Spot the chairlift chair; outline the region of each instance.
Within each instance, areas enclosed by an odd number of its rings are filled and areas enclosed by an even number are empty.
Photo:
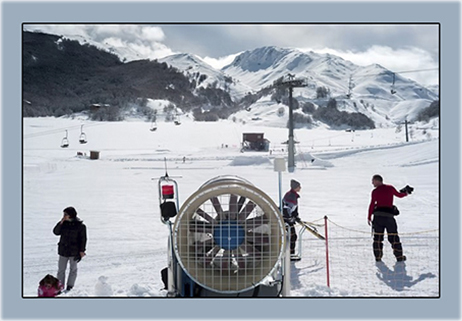
[[[81,125],[81,133],[79,139],[80,144],[86,144],[87,142],[86,134],[83,131],[83,125]]]
[[[177,125],[181,125],[181,123],[178,115],[176,115],[174,119],[174,124]]]
[[[150,131],[156,131],[157,129],[157,125],[154,121],[153,123],[152,121]]]
[[[68,135],[68,131],[66,129],[66,135],[62,140],[61,144],[61,148],[67,148],[69,145]]]

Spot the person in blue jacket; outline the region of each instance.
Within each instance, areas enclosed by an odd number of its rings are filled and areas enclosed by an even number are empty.
[[[296,230],[294,224],[299,220],[298,205],[298,198],[300,198],[299,193],[301,189],[301,184],[293,178],[290,182],[291,189],[286,193],[282,200],[283,208],[283,217],[285,222],[289,225],[290,229],[290,254],[293,255],[295,254],[295,249],[297,237]]]

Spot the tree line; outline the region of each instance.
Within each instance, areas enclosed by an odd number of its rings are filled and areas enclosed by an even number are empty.
[[[138,104],[145,98],[169,100],[178,107],[185,111],[205,106],[218,110],[236,107],[228,93],[213,86],[196,90],[196,82],[190,80],[181,72],[175,68],[155,60],[140,60],[124,63],[115,55],[87,44],[82,45],[77,41],[38,32],[23,31],[23,117],[58,116],[80,112],[90,112],[89,107],[93,104],[106,105],[95,113],[91,113],[91,117],[100,120],[120,120],[124,110]],[[143,109],[142,103],[139,108]]]

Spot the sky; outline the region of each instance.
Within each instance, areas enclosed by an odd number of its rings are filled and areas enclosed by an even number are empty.
[[[220,68],[231,62],[238,53],[264,46],[274,46],[294,48],[304,51],[311,51],[334,54],[361,66],[377,63],[395,72],[420,70],[402,75],[414,79],[424,85],[433,85],[438,83],[438,70],[420,71],[427,69],[437,69],[439,65],[439,24],[433,24],[174,24],[152,25],[145,24],[131,25],[126,24],[108,25],[73,24],[49,25],[24,25],[26,30],[38,30],[48,33],[70,37],[80,36],[98,43],[105,43],[116,47],[127,48],[138,53],[143,58],[155,59],[178,53],[188,53],[195,54],[214,67]]]

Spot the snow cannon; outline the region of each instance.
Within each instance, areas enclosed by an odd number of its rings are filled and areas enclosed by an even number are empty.
[[[174,297],[273,297],[288,296],[290,287],[290,256],[286,250],[287,239],[288,235],[283,218],[277,206],[271,198],[248,181],[236,176],[219,176],[206,182],[183,203],[176,216],[174,222],[163,217],[163,222],[169,225],[170,232],[168,258],[168,268],[165,272],[168,292],[167,296]]]

